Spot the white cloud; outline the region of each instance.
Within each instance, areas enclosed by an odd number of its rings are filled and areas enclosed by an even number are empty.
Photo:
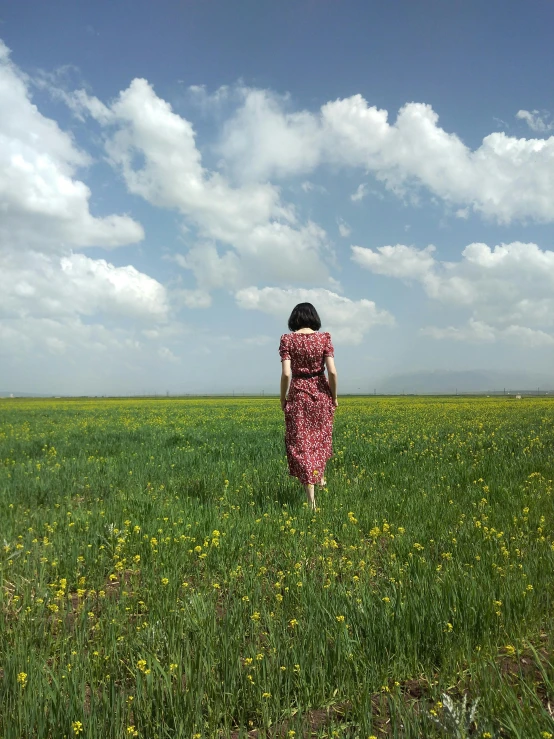
[[[114,247],[139,241],[144,237],[142,226],[126,215],[92,216],[89,210],[90,189],[75,177],[77,169],[89,165],[91,161],[88,155],[77,148],[71,136],[60,129],[56,122],[42,115],[31,100],[27,79],[11,61],[7,47],[0,40],[0,200],[2,216],[0,228],[0,250],[33,243],[42,249],[58,249],[61,245]]]
[[[341,237],[346,238],[351,234],[352,230],[348,223],[345,222],[342,218],[338,218],[337,223],[339,232]]]
[[[361,168],[371,172],[391,190],[402,195],[416,187],[426,188],[431,194],[460,209],[468,208],[505,224],[518,218],[549,222],[554,220],[554,139],[527,139],[508,136],[503,132],[493,132],[484,138],[480,147],[471,151],[456,134],[444,131],[438,124],[438,116],[431,106],[423,103],[408,103],[401,108],[394,123],[389,123],[387,111],[370,106],[360,94],[326,103],[317,113],[289,110],[289,101],[265,90],[245,90],[243,104],[225,126],[219,148],[232,172],[244,182],[265,181],[269,178],[305,174],[322,164]],[[362,185],[352,197],[355,201],[364,197],[365,189]]]
[[[410,246],[398,245],[378,247],[376,251],[358,246],[352,246],[352,260],[361,266],[366,268],[375,273],[403,279],[421,279],[427,276],[435,263],[433,255],[435,248],[432,244],[421,251]]]
[[[178,292],[178,296],[182,298],[184,304],[189,308],[195,309],[198,308],[210,308],[212,301],[210,294],[202,290],[192,290],[184,289]]]
[[[70,253],[63,256],[43,254],[39,252],[27,251],[22,253],[0,254],[0,317],[52,317],[71,316],[76,314],[89,316],[101,313],[107,316],[128,316],[144,320],[163,321],[168,317],[168,303],[165,288],[154,279],[136,270],[133,266],[117,267],[102,259],[95,260],[81,254]]]
[[[355,192],[351,194],[350,199],[354,202],[360,202],[363,198],[367,196],[369,192],[368,186],[364,182],[358,186]]]
[[[420,330],[422,334],[438,340],[452,340],[473,343],[493,343],[499,341],[532,348],[543,347],[554,347],[554,336],[544,331],[516,325],[511,325],[504,328],[499,328],[471,318],[467,325],[459,327],[450,326],[443,328],[434,326],[426,327]]]
[[[449,326],[445,328],[434,327],[432,326],[423,328],[420,330],[422,334],[438,340],[451,340],[467,342],[484,343],[494,342],[496,339],[496,332],[494,328],[483,322],[471,318],[466,326],[458,327]]]
[[[167,347],[163,346],[158,349],[158,356],[165,361],[174,362],[180,361],[179,358]]]
[[[314,183],[310,181],[306,180],[306,181],[302,182],[300,188],[306,193],[314,191],[319,193],[326,194],[328,190],[324,186]]]
[[[7,47],[0,40],[0,328],[4,350],[10,356],[19,356],[23,351],[34,357],[43,350],[48,355],[83,356],[83,346],[92,353],[112,348],[129,349],[136,323],[166,323],[170,310],[167,292],[159,282],[129,265],[118,267],[103,259],[92,259],[75,251],[88,246],[98,246],[108,249],[140,241],[145,236],[141,225],[126,215],[93,216],[89,210],[90,190],[76,175],[92,163],[90,156],[76,146],[74,139],[53,120],[43,115],[31,99],[31,86],[34,82],[12,62]],[[87,106],[99,117],[107,118],[107,108],[84,94],[77,97],[81,106]],[[99,315],[111,323],[124,320],[126,329],[106,328],[96,322]]]
[[[148,81],[136,78],[109,107],[109,115],[103,111],[97,118],[101,124],[111,126],[113,131],[107,138],[106,147],[111,163],[121,171],[129,190],[156,206],[178,210],[197,227],[201,241],[192,251],[185,255],[185,263],[195,272],[200,290],[224,284],[236,288],[248,284],[251,275],[257,275],[257,279],[324,282],[329,277],[325,261],[330,251],[325,231],[312,222],[299,223],[293,207],[281,201],[278,188],[268,183],[232,187],[222,174],[204,169],[195,141],[195,133],[190,122],[175,113],[167,102],[157,96]],[[225,245],[227,251],[221,256],[216,242]],[[93,107],[89,106],[88,111],[95,116]]]
[[[545,133],[554,130],[554,123],[545,121],[545,119],[550,117],[548,113],[543,113],[542,117],[538,110],[533,110],[532,112],[525,110],[519,110],[516,115],[517,118],[525,121],[531,130],[538,133]]]
[[[366,299],[354,301],[322,288],[308,289],[286,289],[271,287],[262,288],[248,287],[237,292],[236,296],[237,304],[244,309],[261,311],[281,320],[284,327],[292,310],[297,303],[306,301],[314,304],[322,320],[324,330],[328,330],[337,343],[350,344],[360,344],[366,333],[377,325],[394,325],[394,317],[387,310],[378,310],[374,302]]]
[[[405,280],[416,280],[420,282],[428,296],[445,304],[465,306],[473,311],[473,317],[477,323],[471,329],[473,336],[482,321],[501,326],[537,327],[554,326],[554,251],[541,249],[534,243],[513,242],[496,246],[492,249],[484,243],[472,243],[462,251],[462,259],[456,263],[435,260],[433,245],[423,249],[402,245],[381,247],[375,250],[354,246],[352,259],[372,272]],[[451,336],[467,337],[467,330],[449,329]],[[533,334],[534,338],[531,344],[538,342],[537,335]],[[519,336],[522,340],[524,335],[520,330]],[[516,336],[515,328],[510,335]]]

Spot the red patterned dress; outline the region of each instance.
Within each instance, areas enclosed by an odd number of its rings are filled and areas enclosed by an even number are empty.
[[[334,352],[330,333],[293,333],[285,334],[281,337],[279,351],[282,360],[290,359],[291,363],[292,377],[285,409],[285,421],[286,427],[285,442],[290,475],[298,478],[302,484],[318,483],[323,476],[327,460],[332,456],[332,429],[335,409],[328,381],[323,372],[325,357],[334,357]],[[301,377],[308,374],[315,375],[311,377]]]

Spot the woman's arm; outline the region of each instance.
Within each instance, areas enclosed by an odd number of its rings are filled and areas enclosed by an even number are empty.
[[[337,373],[333,357],[327,356],[325,359],[325,364],[327,369],[329,384],[335,407],[339,406],[338,405],[337,392]]]
[[[286,402],[286,398],[289,388],[291,377],[291,361],[288,359],[284,359],[282,362],[282,370],[280,388],[280,401],[282,410],[284,411]]]

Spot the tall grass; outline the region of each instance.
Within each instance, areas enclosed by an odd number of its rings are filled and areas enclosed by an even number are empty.
[[[343,399],[336,415],[333,456],[315,514],[308,511],[300,485],[287,475],[282,418],[276,399],[182,400],[0,401],[0,737],[185,737],[244,736],[255,729],[292,738],[312,733],[322,736],[446,736],[447,725],[443,695],[480,701],[471,729],[476,736],[547,737],[554,732],[548,701],[554,701],[552,655],[554,537],[553,484],[554,405],[548,399]]]

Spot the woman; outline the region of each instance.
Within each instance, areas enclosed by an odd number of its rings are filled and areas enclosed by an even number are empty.
[[[282,364],[281,387],[281,406],[284,412],[286,427],[285,442],[290,475],[298,478],[304,486],[310,508],[315,510],[314,485],[325,486],[325,468],[327,461],[332,455],[332,428],[335,409],[338,405],[337,396],[337,374],[334,362],[334,351],[329,333],[318,333],[322,323],[312,303],[300,303],[292,311],[288,324],[291,333],[282,335],[279,348]],[[325,366],[329,377],[327,381],[324,372]]]

